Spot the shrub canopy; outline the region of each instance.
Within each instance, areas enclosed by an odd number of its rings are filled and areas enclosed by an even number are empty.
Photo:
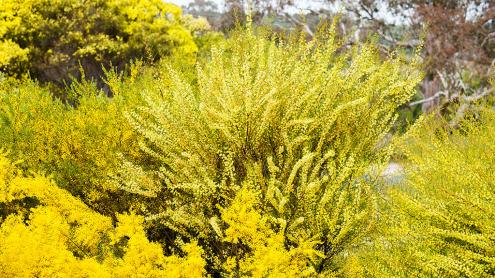
[[[375,200],[372,169],[387,160],[388,153],[384,139],[397,117],[397,108],[411,97],[421,76],[412,60],[407,62],[399,56],[381,62],[377,51],[371,43],[343,50],[332,29],[324,31],[308,43],[302,35],[286,39],[270,37],[260,31],[247,29],[234,33],[229,41],[213,46],[210,59],[198,65],[195,82],[191,82],[171,67],[169,71],[171,85],[158,91],[144,90],[143,99],[148,104],[128,114],[130,122],[144,138],[141,147],[154,163],[142,164],[126,160],[118,178],[126,191],[150,198],[141,211],[173,237],[200,239],[207,253],[210,264],[216,271],[250,275],[258,272],[262,276],[279,268],[281,275],[292,268],[267,264],[263,270],[251,268],[250,260],[262,261],[271,255],[264,248],[272,238],[280,252],[293,252],[301,260],[299,270],[305,273],[331,271],[334,258],[365,235],[375,218]],[[228,207],[243,213],[253,213],[244,221],[254,221],[251,226],[240,220],[231,221]],[[222,262],[236,262],[227,270]],[[262,231],[268,232],[257,240]],[[274,240],[280,236],[283,243]]]
[[[381,213],[382,220],[371,243],[355,252],[362,259],[361,267],[368,275],[376,277],[487,277],[495,275],[495,208],[493,204],[495,197],[494,185],[495,175],[495,161],[492,156],[495,151],[495,112],[490,108],[484,108],[475,113],[467,115],[455,128],[449,126],[447,120],[432,116],[423,118],[398,141],[398,147],[403,157],[404,177],[401,183],[387,188]]]
[[[71,76],[78,76],[81,66],[90,78],[102,76],[102,66],[107,67],[112,66],[122,69],[130,60],[144,58],[153,60],[172,54],[190,55],[198,51],[189,30],[185,27],[180,7],[157,0],[97,0],[93,1],[77,0],[3,0],[0,6],[0,69],[10,74],[20,74],[28,72],[33,76],[43,81],[49,81],[61,84]],[[188,26],[195,25],[188,22]]]

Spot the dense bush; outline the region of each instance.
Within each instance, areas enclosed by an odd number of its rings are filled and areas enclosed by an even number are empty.
[[[414,95],[416,86],[421,79],[417,57],[409,59],[393,53],[384,61],[371,42],[347,48],[334,36],[334,30],[323,30],[310,42],[298,34],[282,37],[248,27],[234,32],[227,41],[213,33],[195,42],[206,45],[194,67],[189,60],[165,58],[145,67],[141,61],[129,64],[123,72],[116,68],[103,73],[104,88],[84,77],[63,89],[64,102],[55,97],[52,86],[29,80],[0,76],[0,147],[9,152],[0,154],[0,276],[41,276],[66,275],[85,277],[197,277],[206,275],[236,277],[432,277],[478,277],[495,275],[494,215],[493,204],[495,113],[488,108],[469,115],[456,126],[449,126],[436,116],[423,119],[396,141],[389,141],[399,107]],[[378,176],[394,150],[405,170],[401,183],[386,185]],[[184,30],[201,33],[205,24],[184,16]]]
[[[229,41],[215,45],[208,61],[198,65],[195,84],[183,78],[180,73],[170,68],[171,85],[158,93],[146,90],[143,97],[147,105],[129,113],[130,122],[145,139],[141,147],[155,163],[151,164],[133,163],[131,158],[125,161],[121,172],[116,178],[127,191],[151,198],[140,209],[166,236],[165,241],[172,241],[176,238],[197,239],[207,254],[211,271],[236,275],[252,275],[260,277],[271,274],[299,276],[320,273],[330,275],[336,267],[333,259],[366,234],[375,219],[375,196],[371,169],[386,161],[388,153],[383,140],[396,118],[396,109],[411,97],[421,76],[412,65],[397,57],[382,62],[373,46],[368,44],[338,53],[340,46],[332,31],[323,33],[317,38],[307,43],[303,37],[294,36],[287,41],[278,38],[270,39],[247,30],[233,34]]]
[[[364,267],[371,276],[380,277],[487,277],[495,275],[495,208],[493,204],[495,196],[494,185],[495,161],[492,156],[495,151],[495,112],[491,109],[485,109],[476,115],[470,115],[455,129],[448,127],[446,120],[430,117],[422,120],[401,139],[399,147],[405,158],[405,178],[403,183],[388,190],[386,206],[383,212],[384,222],[377,237],[365,252],[361,251]]]
[[[137,105],[140,101],[140,94],[132,89],[132,79],[122,84],[117,75],[112,73],[108,80],[114,94],[114,98],[107,98],[104,92],[98,89],[93,82],[73,83],[67,94],[72,96],[78,107],[67,105],[54,98],[49,90],[33,81],[18,82],[6,80],[0,83],[0,145],[10,150],[11,156],[23,161],[21,167],[31,170],[42,171],[53,176],[59,186],[67,190],[101,212],[111,215],[127,206],[124,195],[117,194],[121,198],[116,198],[116,189],[108,180],[108,174],[118,169],[120,162],[119,153],[137,157],[137,137],[123,115],[125,108]],[[125,86],[130,89],[120,95],[119,86]]]
[[[164,256],[160,244],[148,242],[142,224],[143,218],[135,215],[117,215],[117,227],[112,226],[112,220],[93,211],[67,192],[55,186],[48,178],[38,175],[26,177],[1,153],[0,161],[0,277],[129,277],[130,272],[137,277],[201,277],[204,271],[205,260],[201,257],[202,251],[195,243],[183,244],[181,249],[186,253],[184,257],[174,256]]]
[[[61,84],[72,75],[78,76],[80,65],[90,77],[98,77],[102,75],[102,65],[107,68],[112,65],[120,70],[132,59],[145,59],[155,61],[162,57],[174,54],[181,56],[193,55],[198,49],[193,40],[191,32],[185,25],[192,27],[195,32],[209,27],[191,18],[184,20],[179,7],[159,0],[100,0],[94,1],[72,0],[31,0],[27,1],[3,0],[0,6],[0,70],[12,74],[22,74],[27,72],[43,81],[49,81]]]

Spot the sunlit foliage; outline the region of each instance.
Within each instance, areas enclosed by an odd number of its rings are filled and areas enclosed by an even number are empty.
[[[202,250],[194,243],[183,244],[182,249],[186,254],[183,258],[176,255],[164,256],[160,245],[148,241],[142,225],[143,218],[132,214],[118,215],[116,227],[112,225],[112,219],[101,215],[91,210],[79,200],[56,186],[46,177],[38,175],[29,177],[24,175],[2,153],[0,157],[0,277],[129,277],[130,272],[137,277],[203,277],[205,262],[202,256]]]
[[[39,79],[60,84],[64,81],[68,81],[71,75],[78,75],[81,65],[90,77],[98,77],[103,74],[101,67],[116,67],[122,70],[131,59],[145,59],[155,61],[162,57],[170,55],[191,56],[198,50],[190,30],[186,28],[180,7],[158,0],[98,0],[94,1],[74,0],[2,0],[0,7],[0,70],[13,74],[23,74],[28,72]],[[195,19],[187,18],[187,25],[202,30],[209,26],[202,26],[200,21],[195,24]]]
[[[470,115],[455,128],[447,127],[446,121],[435,117],[424,118],[402,138],[399,147],[405,157],[406,175],[402,185],[391,187],[387,195],[387,205],[384,211],[384,223],[380,233],[366,251],[360,255],[363,259],[364,267],[370,275],[378,277],[487,277],[495,275],[495,212],[494,201],[495,161],[492,156],[495,151],[495,112],[487,108],[474,115]]]
[[[137,29],[155,30],[166,22],[185,32],[184,43],[174,42],[155,58],[102,70],[99,80],[91,81],[77,65],[83,77],[62,88],[25,78],[17,79],[0,74],[0,146],[10,152],[0,154],[0,276],[151,277],[425,277],[487,277],[495,275],[495,212],[494,207],[495,153],[495,112],[489,107],[464,110],[455,124],[437,115],[422,118],[403,135],[391,135],[399,107],[410,99],[422,77],[418,57],[391,53],[385,60],[371,42],[349,47],[336,38],[333,27],[322,29],[312,41],[297,33],[285,37],[246,25],[225,38],[209,31],[208,22],[185,16],[174,6],[152,1],[120,1],[93,2],[89,5],[129,5],[121,11],[137,25],[125,27],[137,34]],[[0,67],[27,66],[32,62],[31,50],[9,36],[0,43]],[[403,168],[393,185],[379,175],[392,155]],[[25,25],[4,16],[0,36]],[[148,19],[148,12],[159,6],[174,15]],[[9,0],[4,8],[23,3]],[[33,7],[47,1],[25,2]],[[142,53],[151,54],[147,44]]]
[[[151,164],[134,163],[131,158],[124,160],[122,171],[115,178],[124,190],[150,199],[140,210],[171,236],[198,239],[208,256],[209,263],[215,272],[238,273],[263,276],[264,271],[285,271],[297,276],[314,272],[330,274],[335,267],[332,259],[364,236],[376,218],[372,168],[378,168],[388,157],[385,138],[396,118],[396,109],[411,97],[421,76],[415,66],[416,61],[405,61],[397,56],[383,62],[370,42],[343,52],[332,30],[326,30],[310,42],[296,35],[286,40],[258,34],[249,29],[233,33],[229,41],[216,44],[212,49],[211,58],[197,67],[196,82],[192,83],[170,67],[171,84],[158,92],[145,90],[143,97],[147,105],[133,111],[128,116],[130,122],[145,139],[141,147],[155,163]],[[229,217],[229,206],[243,219],[239,224]],[[290,261],[297,261],[297,272],[291,272]],[[271,252],[279,261],[270,261],[265,255]],[[278,258],[276,254],[287,254],[290,260]],[[239,198],[249,199],[239,203]]]
[[[136,157],[138,145],[135,134],[123,115],[125,109],[140,102],[140,94],[131,90],[119,95],[117,84],[131,86],[133,82],[130,77],[125,84],[114,74],[109,74],[108,79],[114,94],[113,98],[106,97],[105,93],[97,88],[95,84],[89,82],[75,83],[66,91],[77,103],[77,108],[54,99],[49,89],[31,81],[14,81],[6,80],[0,83],[0,144],[11,151],[11,156],[23,161],[21,167],[30,170],[42,171],[53,176],[59,186],[78,196],[99,211],[111,214],[122,209],[124,196],[115,199],[116,188],[108,182],[108,174],[118,168],[120,163],[119,152]]]

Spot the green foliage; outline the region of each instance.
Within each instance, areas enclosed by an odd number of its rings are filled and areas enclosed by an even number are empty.
[[[179,21],[203,50],[195,67],[186,56],[165,57],[149,66],[134,62],[122,71],[117,67],[103,73],[104,88],[84,77],[59,90],[65,101],[55,98],[53,88],[27,79],[17,80],[0,75],[0,145],[8,150],[13,163],[0,154],[0,276],[71,273],[83,276],[126,277],[131,273],[160,277],[200,276],[205,274],[235,277],[482,277],[495,276],[494,191],[495,111],[488,109],[465,110],[464,119],[454,126],[435,116],[422,118],[391,147],[389,140],[397,122],[399,108],[412,97],[421,78],[416,59],[408,60],[394,53],[384,61],[371,42],[345,49],[331,31],[322,31],[311,42],[299,35],[283,38],[258,30],[237,30],[227,41],[219,34],[208,32],[207,23],[185,16]],[[400,158],[405,172],[401,183],[388,185],[377,176],[392,153]],[[30,58],[19,52],[11,40],[5,40],[0,48],[0,63],[8,60],[8,66],[27,64]],[[44,174],[25,175],[31,171]]]
[[[80,64],[91,77],[98,77],[102,75],[101,65],[107,68],[113,66],[122,70],[131,59],[146,58],[154,61],[167,55],[178,55],[186,59],[192,59],[197,49],[190,30],[185,27],[180,8],[159,0],[104,0],[91,1],[77,0],[30,0],[26,1],[12,0],[2,0],[0,7],[0,69],[10,74],[30,73],[41,80],[61,83],[69,80],[70,75],[78,75]],[[202,28],[192,19],[187,19],[188,25]]]
[[[213,45],[224,39],[224,33],[212,31],[209,23],[206,18],[195,18],[190,15],[183,16],[184,26],[190,31],[193,36],[194,41],[198,48],[199,49],[198,54],[198,58],[205,58],[209,53]]]
[[[212,49],[211,59],[198,65],[194,83],[170,67],[170,84],[158,91],[144,90],[143,98],[147,104],[129,114],[130,123],[146,139],[140,147],[154,162],[146,165],[126,158],[121,172],[116,177],[126,191],[150,198],[142,206],[141,211],[163,228],[168,238],[198,239],[207,254],[211,271],[263,277],[269,273],[254,267],[243,267],[250,258],[260,263],[263,254],[293,254],[300,259],[298,271],[290,275],[300,276],[318,273],[329,275],[337,268],[333,259],[361,240],[373,224],[376,214],[375,194],[372,168],[377,168],[388,159],[389,149],[384,146],[384,139],[397,117],[397,108],[411,97],[421,77],[415,66],[416,61],[408,61],[395,57],[383,62],[371,43],[343,51],[332,30],[307,43],[303,36],[294,36],[287,41],[255,34],[250,30],[235,32],[229,41],[217,43]],[[290,260],[280,260],[268,268],[291,271]],[[224,214],[231,209],[238,212],[234,215],[249,214],[244,221],[232,219]],[[256,197],[246,197],[245,189]],[[231,232],[238,224],[240,230]],[[262,246],[274,248],[265,251]],[[235,201],[245,197],[246,201]]]
[[[32,81],[16,81],[6,80],[0,83],[0,144],[11,151],[12,156],[23,161],[22,168],[52,174],[58,185],[66,189],[76,196],[80,197],[98,211],[112,215],[129,205],[125,196],[115,197],[117,189],[108,180],[108,174],[118,169],[120,162],[119,153],[135,157],[139,156],[137,137],[123,115],[123,111],[128,107],[133,107],[141,102],[138,87],[133,87],[132,77],[125,82],[116,73],[109,73],[108,84],[112,88],[113,98],[106,97],[104,92],[99,90],[93,82],[73,83],[68,93],[77,101],[77,108],[67,105],[52,97],[48,89]],[[123,86],[130,88],[126,93],[118,93]]]
[[[374,239],[374,245],[363,258],[366,265],[371,265],[366,269],[372,277],[487,277],[495,275],[495,214],[494,199],[495,162],[493,156],[495,149],[495,112],[491,109],[485,109],[475,117],[471,116],[460,123],[457,129],[445,128],[446,123],[434,117],[424,118],[406,134],[399,145],[406,159],[406,178],[404,184],[390,189],[387,195],[388,203],[387,209],[383,211],[385,221],[378,238]]]
[[[164,256],[161,246],[157,243],[149,242],[144,231],[142,217],[130,214],[118,215],[116,227],[112,224],[112,219],[101,215],[91,210],[68,192],[57,187],[46,177],[38,175],[27,177],[17,169],[15,163],[11,163],[2,151],[0,155],[0,277],[129,277],[131,272],[133,277],[203,277],[205,262],[201,256],[203,251],[194,243],[183,244],[181,248],[185,256]],[[37,200],[31,208],[18,206],[27,200]]]

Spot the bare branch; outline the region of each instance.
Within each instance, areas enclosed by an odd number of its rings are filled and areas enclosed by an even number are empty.
[[[446,96],[448,95],[448,93],[443,91],[439,91],[432,96],[425,99],[420,100],[409,103],[409,107],[415,106],[416,105],[421,104],[432,101],[441,96],[441,95]]]

